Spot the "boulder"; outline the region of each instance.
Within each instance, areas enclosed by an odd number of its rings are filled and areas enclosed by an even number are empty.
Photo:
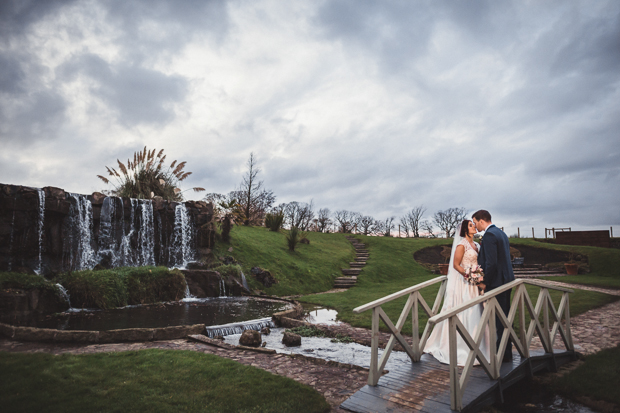
[[[300,335],[289,332],[284,332],[282,340],[282,343],[288,347],[292,347],[301,346],[301,337]]]
[[[310,241],[306,238],[302,238],[299,242],[302,244],[310,244]]]
[[[270,334],[270,328],[268,327],[263,327],[261,330],[261,334],[268,335]]]
[[[269,271],[264,270],[259,267],[253,267],[251,270],[251,274],[260,282],[266,287],[268,288],[277,283],[277,280],[273,277]]]
[[[220,295],[220,283],[221,277],[219,273],[215,271],[203,270],[189,270],[182,270],[189,288],[190,293],[198,298],[217,297]]]
[[[261,345],[262,341],[261,333],[257,331],[253,330],[244,330],[239,340],[239,344],[242,345],[252,347],[258,347]]]

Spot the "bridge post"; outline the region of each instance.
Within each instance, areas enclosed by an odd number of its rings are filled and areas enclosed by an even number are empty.
[[[462,403],[459,382],[457,359],[457,335],[455,318],[457,317],[456,315],[448,318],[449,326],[449,354],[450,364],[449,368],[450,376],[450,385],[451,407],[452,410],[462,410]]]
[[[372,386],[376,386],[378,382],[380,376],[380,372],[378,370],[378,355],[379,333],[379,307],[374,307],[372,310],[372,324],[371,347],[371,357],[369,369],[368,384]]]

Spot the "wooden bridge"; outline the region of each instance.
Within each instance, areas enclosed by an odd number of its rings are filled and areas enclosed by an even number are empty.
[[[390,295],[354,309],[357,314],[372,309],[372,333],[370,369],[367,385],[341,404],[342,408],[355,412],[401,412],[420,411],[425,412],[470,411],[503,400],[503,390],[540,370],[555,370],[561,365],[576,359],[570,328],[569,295],[573,290],[552,286],[537,280],[519,279],[439,314],[447,282],[447,276],[441,276]],[[449,324],[450,365],[442,364],[428,354],[422,352],[433,327],[445,319]],[[473,337],[464,327],[458,316],[462,311],[482,303],[484,307],[480,325]],[[394,368],[382,376],[386,363],[396,343],[400,344],[413,362]],[[380,306],[404,296],[408,298],[398,321],[394,324]],[[456,353],[457,333],[471,349],[464,367],[457,366]],[[508,289],[515,289],[508,317],[504,314],[495,297]],[[379,320],[383,321],[392,334],[379,359]],[[427,303],[419,291],[441,282],[432,309]],[[485,331],[488,327],[491,346],[488,358],[479,350]],[[410,314],[412,318],[412,339],[409,343],[400,333]],[[514,344],[516,351],[511,362],[501,363],[509,340]],[[496,351],[496,315],[504,326],[504,332],[501,338],[500,351]],[[419,307],[430,317],[420,337],[419,332]],[[539,288],[537,301],[534,306],[525,285]],[[549,290],[558,290],[562,295],[558,308],[554,306]],[[552,348],[559,332],[564,349]],[[535,334],[540,339],[540,345],[533,346]],[[473,367],[476,359],[480,362],[480,366]]]

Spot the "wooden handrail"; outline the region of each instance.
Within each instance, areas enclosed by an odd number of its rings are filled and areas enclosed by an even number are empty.
[[[447,276],[444,275],[413,286],[376,300],[361,306],[357,307],[352,311],[355,313],[361,313],[373,308],[377,307],[383,304],[406,295],[422,289],[434,284],[447,280]]]
[[[546,353],[554,353],[553,344],[558,332],[568,351],[575,351],[570,328],[569,295],[573,290],[548,284],[542,281],[518,279],[439,314],[439,308],[443,299],[447,283],[447,276],[441,276],[402,290],[354,309],[355,314],[372,309],[371,359],[369,368],[368,385],[376,386],[389,357],[396,343],[400,344],[413,362],[418,362],[433,328],[441,321],[447,321],[449,328],[451,409],[461,411],[464,392],[476,358],[490,379],[497,380],[500,376],[500,368],[503,356],[511,340],[522,358],[530,358],[529,348],[536,333]],[[484,302],[485,306],[481,317],[480,326],[475,332],[468,332],[458,317],[459,313]],[[397,322],[393,323],[380,305],[408,295],[408,298]],[[457,365],[457,339],[460,336],[471,350],[461,374]],[[383,353],[379,359],[379,323],[381,319],[392,334]],[[514,288],[514,295],[509,312],[505,315],[496,298],[499,294]],[[420,291],[437,283],[441,283],[432,308],[427,304]],[[401,333],[409,314],[412,318],[412,339],[410,344]],[[418,307],[428,314],[429,319],[421,336],[419,334],[419,316]],[[536,304],[531,301],[525,285],[533,285],[541,288]],[[488,355],[482,353],[480,346],[483,340],[485,332],[488,330],[490,346]],[[549,290],[556,290],[562,292],[562,297],[556,311]],[[496,336],[496,318],[505,328],[501,338]],[[530,314],[530,321],[526,325],[526,313]],[[499,348],[494,345],[496,338],[500,340]],[[514,327],[514,321],[519,321],[518,331]]]
[[[469,308],[486,301],[506,291],[516,287],[522,284],[528,284],[569,293],[573,293],[573,290],[566,288],[553,286],[540,281],[521,279],[519,279],[492,290],[491,292],[486,292],[482,295],[465,302],[458,306],[454,307],[448,311],[435,315],[427,321],[432,324],[436,324]]]

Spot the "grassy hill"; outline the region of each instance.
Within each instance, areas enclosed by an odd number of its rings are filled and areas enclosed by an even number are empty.
[[[354,257],[354,250],[343,234],[309,233],[310,245],[299,245],[295,252],[288,252],[284,234],[271,232],[259,227],[237,227],[231,232],[233,252],[227,252],[228,244],[220,244],[216,253],[235,256],[247,275],[252,266],[258,265],[271,271],[280,283],[268,289],[251,279],[252,287],[258,287],[273,295],[307,294],[327,291],[332,287],[333,281]],[[370,312],[354,315],[353,308],[408,287],[437,277],[413,259],[413,253],[422,248],[438,245],[449,245],[452,240],[440,239],[422,239],[358,236],[367,246],[371,256],[355,287],[341,293],[305,295],[302,300],[336,309],[339,313],[339,319],[360,327],[370,328]],[[620,279],[616,269],[620,267],[620,250],[589,247],[562,246],[523,239],[510,240],[515,243],[522,243],[542,248],[559,249],[588,255],[593,275],[578,277],[605,278],[610,281]],[[590,309],[614,301],[617,297],[586,291],[575,291],[570,298],[571,315],[575,316]],[[402,298],[382,307],[395,322],[403,307],[406,299]],[[438,286],[424,290],[423,295],[431,306],[438,290]],[[405,333],[411,333],[411,324],[407,323],[404,329]],[[531,294],[535,299],[538,289],[531,288]],[[559,300],[559,294],[552,294],[555,299]]]

